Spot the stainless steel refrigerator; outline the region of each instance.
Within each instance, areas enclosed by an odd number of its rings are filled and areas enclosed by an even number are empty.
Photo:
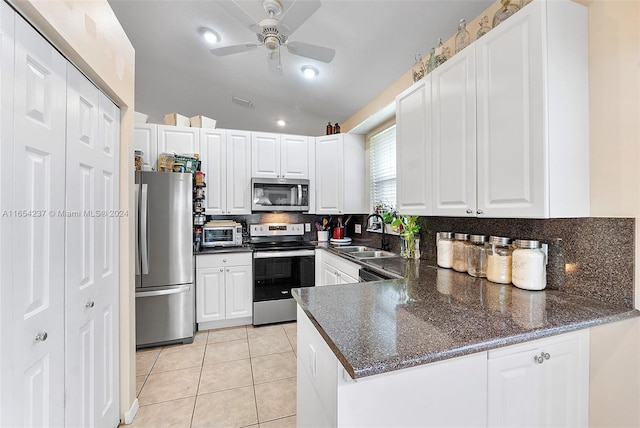
[[[136,347],[144,347],[177,342],[192,343],[195,327],[194,304],[194,258],[192,248],[192,174],[183,173],[151,172],[141,171],[135,173],[136,221]]]

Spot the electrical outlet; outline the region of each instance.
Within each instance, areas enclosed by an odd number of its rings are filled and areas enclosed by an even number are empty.
[[[362,233],[361,227],[363,227],[359,224],[356,224],[355,227],[355,233],[360,234]]]
[[[311,224],[309,223],[305,223],[305,232],[310,232],[311,230]]]

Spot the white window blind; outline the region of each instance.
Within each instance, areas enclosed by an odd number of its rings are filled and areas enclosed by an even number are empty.
[[[374,207],[378,202],[396,207],[396,126],[394,125],[376,134],[370,138],[370,158],[371,200]]]

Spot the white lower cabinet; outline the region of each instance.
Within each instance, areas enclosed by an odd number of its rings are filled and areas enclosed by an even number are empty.
[[[196,257],[196,320],[199,330],[251,323],[252,315],[252,257],[251,252],[243,253],[201,254]]]
[[[489,352],[488,367],[489,378],[488,387],[488,421],[490,427],[515,427],[519,426],[546,427],[584,427],[588,425],[589,334],[589,330],[561,335],[517,345]]]
[[[298,306],[297,323],[297,419],[298,427],[472,427],[588,427],[589,331],[564,334],[489,351],[478,353],[352,380],[302,308]]]
[[[359,282],[359,265],[345,260],[339,256],[334,255],[319,248],[316,252],[316,286],[320,286],[342,284],[355,283]]]

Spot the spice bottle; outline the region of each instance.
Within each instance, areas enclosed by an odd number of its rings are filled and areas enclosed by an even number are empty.
[[[331,123],[330,121],[326,127],[326,135],[330,135],[333,134],[333,127]]]
[[[453,232],[439,232],[437,241],[436,245],[437,249],[437,266],[444,268],[452,268],[453,264],[453,254],[452,250],[453,238]]]
[[[546,256],[542,249],[539,241],[531,240],[515,240],[515,248],[512,254],[512,282],[516,287],[528,290],[543,290],[546,286]]]
[[[467,271],[471,276],[478,277],[486,277],[487,265],[487,249],[485,245],[487,238],[485,235],[470,235],[470,244],[467,248]]]
[[[467,247],[469,244],[469,234],[461,233],[454,233],[454,240],[452,245],[453,259],[453,270],[460,272],[467,272]]]
[[[489,281],[502,284],[510,284],[512,276],[512,249],[509,245],[510,243],[510,239],[505,237],[490,236],[489,241],[489,247],[487,253],[487,269],[486,276]]]
[[[340,134],[341,130],[340,132],[340,127],[338,123],[336,123],[333,128],[333,134]]]

